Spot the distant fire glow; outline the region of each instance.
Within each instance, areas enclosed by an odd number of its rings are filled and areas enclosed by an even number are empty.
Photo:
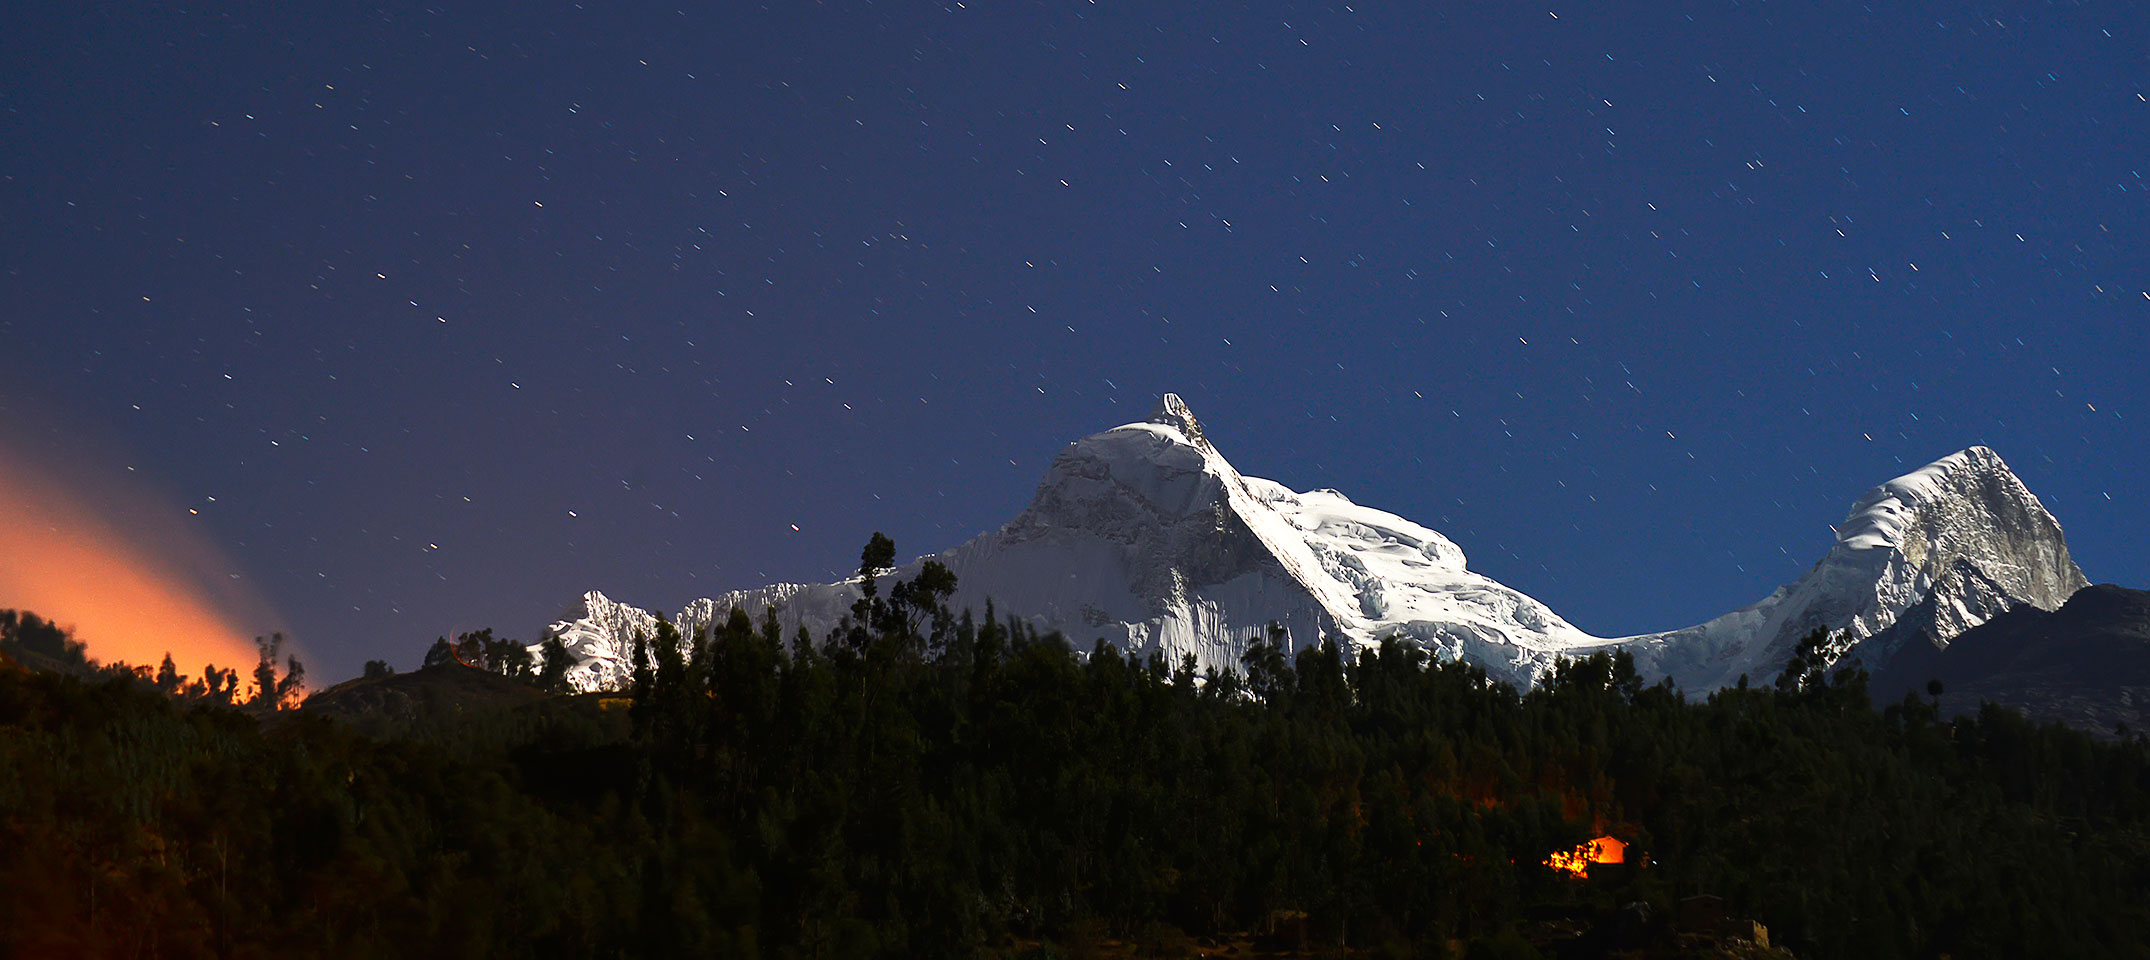
[[[1577,847],[1573,851],[1555,852],[1544,862],[1548,867],[1579,877],[1586,876],[1591,864],[1620,864],[1625,862],[1625,843],[1611,836],[1601,836]]]
[[[97,660],[155,667],[169,651],[183,674],[197,674],[206,663],[246,670],[259,658],[252,636],[269,632],[269,623],[241,625],[230,609],[261,606],[212,596],[204,581],[223,572],[206,568],[217,554],[200,535],[156,514],[178,512],[133,504],[97,503],[74,487],[32,472],[14,452],[0,449],[0,607],[33,612],[72,630]]]

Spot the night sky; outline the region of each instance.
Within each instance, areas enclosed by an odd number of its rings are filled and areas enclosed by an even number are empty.
[[[435,635],[485,626],[527,640],[587,588],[664,611],[721,589],[833,577],[880,528],[908,555],[945,548],[1013,517],[1064,443],[1147,414],[1162,391],[1180,392],[1241,471],[1348,496],[1441,529],[1484,571],[1603,636],[1683,626],[1758,599],[1820,558],[1851,501],[1871,485],[1975,442],[1994,446],[2060,519],[2090,579],[2147,587],[2143,359],[2150,354],[2150,12],[2140,4],[1364,4],[1033,2],[623,5],[27,4],[0,38],[0,456],[59,478],[114,525],[179,528],[221,567],[187,573],[259,603],[242,630],[288,629],[325,682],[380,656],[408,669]]]

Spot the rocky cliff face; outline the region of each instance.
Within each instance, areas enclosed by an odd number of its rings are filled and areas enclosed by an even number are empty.
[[[1991,449],[1974,446],[1874,488],[1853,505],[1830,552],[1804,576],[1761,601],[1698,626],[1626,640],[1646,668],[1673,677],[1684,689],[1701,690],[1732,684],[1743,673],[1758,681],[1771,680],[1802,638],[1819,628],[1836,634],[1831,652],[1877,666],[1895,653],[1897,635],[1866,643],[1915,606],[1926,605],[1933,641],[1941,643],[2003,611],[2026,604],[2051,611],[2088,583],[2068,552],[2060,524]]]

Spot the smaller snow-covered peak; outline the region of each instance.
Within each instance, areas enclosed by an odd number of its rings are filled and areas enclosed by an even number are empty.
[[[1837,635],[1844,655],[1855,653],[1869,666],[1888,662],[1905,632],[1876,637],[1909,612],[1937,645],[2003,611],[2024,605],[2053,610],[2087,582],[2069,554],[2060,524],[1993,450],[1973,445],[1875,487],[1859,498],[1837,530],[1837,542],[1826,556],[1798,580],[1757,603],[1694,628],[1660,635],[1689,650],[1658,661],[1658,667],[1692,690],[1727,685],[1741,673],[1766,676],[1780,668],[1804,636],[1821,627]]]
[[[1972,446],[1881,484],[1862,496],[1837,530],[1839,547],[1857,550],[1898,547],[1903,545],[1906,526],[1912,522],[1918,508],[1954,494],[1962,495],[1976,487],[1988,497],[1999,496],[2014,500],[2035,500],[1993,449],[1983,446]]]
[[[1208,446],[1200,424],[1182,398],[1175,393],[1168,392],[1163,394],[1156,408],[1146,422],[1174,427],[1191,443],[1200,447]]]
[[[574,662],[567,672],[567,682],[578,691],[616,689],[626,680],[631,646],[635,635],[650,636],[656,631],[656,617],[647,611],[615,601],[598,591],[593,590],[584,594],[579,603],[572,604],[559,619],[544,630],[543,636],[559,639]],[[531,646],[532,654],[543,657],[540,644]]]
[[[583,620],[624,623],[634,626],[643,626],[645,619],[654,620],[647,612],[613,599],[597,589],[586,592],[580,599],[563,610],[559,622],[566,623]]]

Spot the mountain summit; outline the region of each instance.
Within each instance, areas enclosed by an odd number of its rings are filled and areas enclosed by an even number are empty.
[[[1199,668],[1236,669],[1242,653],[1277,624],[1296,648],[1332,635],[1348,646],[1367,647],[1393,637],[1445,659],[1469,659],[1500,679],[1527,686],[1558,658],[1628,648],[1645,671],[1695,691],[1731,684],[1741,675],[1772,678],[1800,638],[1818,627],[1840,632],[1834,652],[1860,655],[1872,667],[1894,651],[1858,647],[1915,606],[1935,617],[1934,643],[2017,605],[2057,608],[2083,581],[2054,519],[1990,449],[1973,447],[1875,488],[1855,504],[1830,553],[1807,574],[1761,601],[1695,627],[1625,638],[1597,638],[1574,627],[1537,600],[1468,569],[1463,551],[1440,533],[1329,490],[1298,492],[1273,481],[1242,475],[1218,452],[1183,399],[1168,392],[1149,418],[1076,440],[1054,459],[1028,508],[1004,526],[933,557],[959,577],[955,605],[982,609],[987,600],[1085,648],[1098,638],[1135,657],[1193,658]],[[613,686],[624,676],[633,631],[653,629],[654,616],[592,592],[550,628],[578,659],[569,681],[587,690]],[[690,634],[736,606],[755,616],[774,603],[788,632],[802,625],[819,637],[841,620],[858,594],[855,581],[817,585],[780,584],[694,601],[674,621]],[[911,576],[918,560],[896,573]]]
[[[1993,450],[1975,445],[1873,488],[1855,502],[1828,554],[1800,579],[1752,605],[1694,627],[1630,639],[1640,664],[1674,677],[1685,689],[1707,689],[1732,684],[1743,673],[1758,681],[1772,678],[1804,636],[1819,628],[1833,631],[1833,657],[1856,656],[1867,667],[1879,669],[1898,651],[1902,631],[1865,643],[1906,615],[1930,617],[1922,632],[1936,646],[2007,610],[2026,605],[2053,611],[2088,582],[2069,554],[2060,525]]]
[[[1202,429],[1191,410],[1177,394],[1168,392],[1163,394],[1156,409],[1148,419],[1150,423],[1173,427],[1191,444],[1203,449],[1210,454],[1215,452],[1204,437]]]

